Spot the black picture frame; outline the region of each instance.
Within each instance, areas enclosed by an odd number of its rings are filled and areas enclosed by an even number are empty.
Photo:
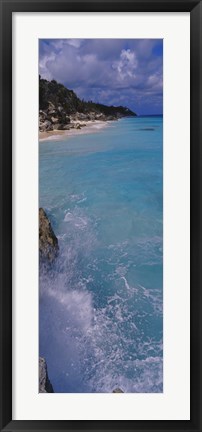
[[[1,343],[0,356],[0,425],[2,431],[42,431],[103,430],[164,431],[202,431],[202,412],[201,405],[202,383],[201,353],[202,347],[202,336],[201,317],[202,313],[200,289],[202,267],[200,266],[202,241],[200,217],[202,208],[201,192],[202,188],[202,154],[201,150],[202,124],[202,8],[201,1],[169,0],[154,0],[109,1],[95,2],[58,0],[21,0],[0,0],[1,57],[1,90],[0,95],[1,117],[0,174],[1,172],[0,203],[1,208],[0,225],[0,267],[1,282],[0,291],[0,305],[1,309],[0,332]],[[191,174],[191,277],[190,285],[191,289],[190,317],[191,315],[191,418],[187,421],[142,421],[50,421],[12,421],[12,324],[12,271],[12,129],[11,125],[12,117],[12,12],[97,12],[190,12],[191,34],[191,136],[190,144],[191,160],[190,170]]]

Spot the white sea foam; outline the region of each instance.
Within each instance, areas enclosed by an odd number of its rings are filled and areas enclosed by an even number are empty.
[[[78,216],[70,212],[65,213],[64,222],[69,222],[73,224],[76,228],[83,229],[88,225],[88,219],[84,217]]]
[[[123,279],[125,283],[125,287],[130,291],[130,287],[128,283],[126,278],[123,276],[120,278]]]
[[[87,199],[87,198],[84,193],[82,194],[72,194],[69,196],[69,200],[72,202],[74,202],[78,204],[86,201]]]
[[[128,309],[128,299],[130,299],[130,288],[125,277],[121,277],[127,285],[128,296],[126,298],[124,292],[116,293],[109,299],[107,304],[104,308],[98,309],[94,307],[93,294],[86,290],[86,286],[93,282],[93,278],[84,278],[72,289],[72,281],[75,275],[69,274],[54,272],[50,275],[42,274],[40,282],[40,326],[41,354],[46,356],[49,367],[50,376],[56,391],[83,392],[111,392],[117,385],[127,392],[152,391],[162,391],[162,357],[150,355],[151,352],[161,353],[162,347],[150,338],[147,342],[142,343],[140,337],[141,329],[138,329],[138,316]],[[134,346],[135,350],[128,355],[128,346]],[[147,294],[143,287],[139,287],[140,293]],[[137,355],[143,356],[142,360],[136,359]],[[72,257],[72,263],[77,260],[76,256]],[[127,332],[123,330],[123,326],[127,327]],[[134,380],[134,371],[136,371],[136,377]],[[133,378],[129,379],[130,373]]]

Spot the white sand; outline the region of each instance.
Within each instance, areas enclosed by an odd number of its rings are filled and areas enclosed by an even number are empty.
[[[92,133],[99,132],[99,130],[104,128],[109,125],[112,121],[101,121],[95,120],[97,121],[89,121],[87,122],[77,121],[73,123],[80,124],[86,124],[86,126],[82,127],[80,129],[60,130],[56,130],[45,132],[39,132],[39,141],[56,140],[66,139],[67,138],[76,135],[84,134],[88,134]]]

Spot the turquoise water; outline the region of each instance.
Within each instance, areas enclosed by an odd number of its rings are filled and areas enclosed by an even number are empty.
[[[46,210],[59,241],[60,255],[53,269],[47,273],[41,269],[40,276],[40,355],[46,357],[49,373],[55,392],[110,392],[116,387],[120,387],[126,392],[163,392],[163,245],[162,241],[163,227],[163,166],[162,117],[140,117],[123,119],[117,122],[112,122],[105,128],[96,133],[79,135],[58,141],[44,141],[39,144],[40,192],[40,205]]]

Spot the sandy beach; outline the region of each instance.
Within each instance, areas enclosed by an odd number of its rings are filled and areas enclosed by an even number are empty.
[[[96,121],[80,122],[77,121],[76,123],[81,125],[80,129],[73,128],[69,130],[56,130],[44,132],[39,132],[39,141],[56,140],[62,139],[66,139],[67,137],[71,137],[75,135],[86,134],[94,133],[99,131],[99,130],[104,128],[108,126],[111,122],[112,121],[100,121],[98,120]],[[86,126],[82,126],[85,122]]]

